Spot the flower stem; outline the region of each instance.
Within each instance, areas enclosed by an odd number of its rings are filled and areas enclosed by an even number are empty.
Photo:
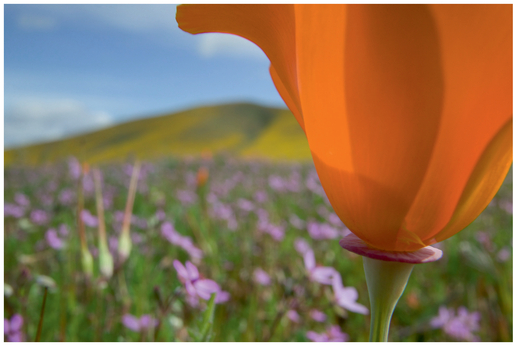
[[[35,339],[35,342],[39,342],[40,340],[42,329],[44,315],[46,302],[47,295],[48,289],[49,288],[45,287],[41,311],[40,314],[39,322],[38,324],[37,331]]]
[[[379,260],[370,258],[363,256],[363,262],[369,294],[371,309],[371,321],[369,342],[388,341],[389,326],[394,309],[405,288],[414,265],[413,263],[405,263]]]

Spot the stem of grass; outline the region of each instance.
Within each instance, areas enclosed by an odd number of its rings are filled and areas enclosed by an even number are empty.
[[[40,318],[39,321],[36,335],[35,340],[35,342],[39,342],[40,340],[42,328],[43,321],[45,308],[48,289],[46,286],[44,289],[44,293],[42,306],[40,314]]]

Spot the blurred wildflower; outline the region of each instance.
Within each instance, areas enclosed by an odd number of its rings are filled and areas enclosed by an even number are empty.
[[[317,342],[346,342],[349,338],[347,334],[342,332],[339,326],[333,325],[327,329],[325,333],[319,334],[313,331],[306,332],[306,336],[310,341]]]
[[[14,199],[17,204],[23,207],[27,207],[30,205],[30,201],[27,197],[27,196],[22,193],[16,193]]]
[[[108,247],[113,256],[115,254],[116,254],[118,247],[118,238],[115,236],[110,236],[108,240]]]
[[[284,182],[282,178],[276,175],[271,175],[268,180],[269,186],[274,190],[280,192],[284,192],[286,189]]]
[[[82,220],[86,226],[94,228],[93,227],[98,227],[98,219],[96,216],[92,215],[90,211],[86,209],[83,209],[81,213],[81,216]]]
[[[316,266],[316,264],[313,250],[308,248],[303,255],[305,267],[308,273],[310,280],[316,282],[327,285],[333,285],[333,277],[337,274],[339,275],[335,269],[331,267]]]
[[[199,271],[195,265],[188,261],[186,262],[185,266],[177,260],[174,260],[173,264],[178,274],[178,277],[185,286],[186,291],[191,298],[196,298],[198,297],[204,300],[209,300],[212,293],[216,293],[215,303],[223,303],[229,300],[230,296],[228,292],[222,291],[219,285],[214,280],[200,278]]]
[[[25,337],[22,331],[22,328],[24,321],[22,316],[18,314],[14,314],[10,320],[4,318],[4,335],[8,342],[21,342],[25,341]]]
[[[255,207],[253,203],[252,202],[248,200],[243,198],[239,198],[237,201],[237,203],[238,207],[244,211],[250,212],[250,211],[254,210]]]
[[[505,262],[509,259],[510,259],[512,255],[510,250],[509,247],[504,247],[498,252],[496,257],[499,262]]]
[[[302,230],[304,227],[305,226],[305,222],[299,218],[296,214],[291,214],[289,218],[289,222],[290,222],[292,226],[299,230]]]
[[[200,167],[197,173],[196,180],[196,187],[199,188],[204,187],[209,177],[209,172],[207,168],[203,166],[201,167]]]
[[[164,211],[162,210],[164,209],[160,209],[156,211],[155,215],[156,219],[160,222],[165,220],[166,215]]]
[[[80,178],[82,170],[81,165],[78,160],[74,157],[70,157],[68,161],[69,175],[73,178],[71,179],[77,180]]]
[[[38,198],[41,205],[52,205],[54,201],[53,195],[45,191],[42,191],[37,193],[37,198]]]
[[[69,232],[67,225],[63,223],[63,224],[60,225],[58,229],[58,232],[60,236],[64,237],[68,236]]]
[[[312,319],[318,322],[322,322],[326,321],[327,317],[327,315],[321,311],[314,309],[313,308],[310,312],[310,315]]]
[[[55,229],[49,229],[45,234],[45,238],[49,246],[54,249],[62,249],[65,245],[64,241],[58,237],[58,235]]]
[[[158,320],[146,314],[138,318],[130,314],[126,314],[122,318],[122,322],[124,326],[136,332],[143,332],[152,329],[158,325]]]
[[[197,199],[197,195],[193,192],[189,190],[178,190],[176,194],[177,197],[180,202],[185,205],[191,205],[195,203]]]
[[[323,196],[325,195],[325,193],[322,186],[321,185],[319,178],[315,170],[312,170],[308,176],[307,175],[306,181],[305,183],[307,188],[312,192],[318,195]]]
[[[94,186],[93,177],[89,174],[85,173],[83,176],[83,190],[85,195],[93,195],[94,191]]]
[[[358,294],[357,290],[353,287],[343,287],[341,275],[336,271],[332,279],[332,285],[334,293],[334,297],[337,304],[347,310],[365,315],[369,313],[368,308],[356,302],[358,298]]]
[[[456,317],[453,309],[442,306],[439,309],[439,314],[430,321],[431,328],[441,328],[447,334],[457,340],[462,341],[480,341],[478,336],[477,336],[472,333],[479,330],[479,324],[481,316],[479,312],[469,313],[465,307],[458,308]]]
[[[296,310],[293,310],[291,309],[287,311],[286,315],[290,321],[291,320],[292,322],[299,323],[300,321],[300,317]]]
[[[174,228],[173,224],[169,222],[164,222],[161,227],[161,235],[171,243],[171,244],[179,246],[189,253],[190,256],[194,259],[200,259],[203,257],[203,253],[201,249],[197,248],[193,243],[190,237],[183,236],[177,232]]]
[[[336,228],[335,228],[326,223],[309,222],[307,225],[307,229],[309,234],[313,239],[318,240],[330,239],[334,239],[342,235]]]
[[[4,217],[13,216],[11,217],[20,218],[24,215],[24,208],[15,204],[4,203]]]
[[[266,191],[262,190],[255,192],[254,198],[257,203],[262,203],[266,202],[268,198],[267,193]]]
[[[311,251],[310,245],[302,238],[297,238],[294,243],[294,247],[298,253],[302,255],[303,256],[307,251]]]
[[[257,268],[254,270],[253,277],[255,282],[259,284],[264,286],[268,286],[271,285],[271,279],[269,275],[262,269],[261,268]]]
[[[68,189],[63,189],[59,194],[58,199],[60,203],[66,206],[71,206],[75,201],[75,195],[74,190],[66,188]]]
[[[237,222],[234,213],[232,209],[229,205],[216,201],[211,204],[210,215],[216,219],[223,220],[227,221],[227,225],[230,230],[236,230],[237,226]]]
[[[30,217],[31,222],[38,225],[43,225],[49,222],[50,220],[49,216],[48,216],[47,212],[46,212],[42,210],[36,209],[31,212]]]
[[[268,223],[264,229],[262,229],[263,231],[264,232],[269,234],[275,241],[282,241],[285,235],[285,229],[283,226],[271,224],[272,223]]]
[[[344,225],[340,218],[333,212],[328,215],[328,221],[333,225],[337,227],[343,227]]]

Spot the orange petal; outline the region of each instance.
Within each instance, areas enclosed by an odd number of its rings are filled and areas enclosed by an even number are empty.
[[[295,22],[293,5],[273,5],[269,4],[220,5],[206,4],[202,5],[178,5],[176,18],[180,28],[185,31],[194,34],[213,32],[234,34],[250,40],[261,48],[272,63],[272,76],[276,86],[284,100],[295,115],[303,129],[303,121],[300,111],[296,71],[297,65],[295,53]]]
[[[385,5],[353,5],[346,7],[331,5],[301,5],[296,7],[298,76],[306,132],[321,181],[336,212],[353,232],[374,247],[385,250],[394,250],[397,235],[426,171],[439,126],[443,96],[439,44],[431,15],[425,6]]]
[[[486,207],[495,195],[500,187],[512,163],[513,155],[512,151],[513,121],[511,118],[497,134],[484,151],[467,183],[451,220],[444,229],[437,234],[435,238],[437,242],[446,239],[460,231],[470,224]]]
[[[491,141],[512,116],[512,5],[430,5],[439,32],[445,88],[442,123],[428,171],[421,188],[406,218],[406,227],[421,238],[429,240],[448,224],[481,156]]]
[[[284,101],[295,117],[300,126],[305,132],[305,127],[302,114],[300,107],[298,90],[294,90],[290,85],[283,82],[274,68],[272,64],[270,67],[270,73],[277,90]]]

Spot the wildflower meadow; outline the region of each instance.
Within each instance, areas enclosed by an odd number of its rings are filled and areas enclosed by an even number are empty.
[[[339,241],[350,232],[333,211],[312,163],[277,163],[239,159],[223,155],[212,157],[169,158],[154,162],[128,162],[89,166],[72,157],[68,161],[37,167],[12,166],[4,169],[4,341],[368,341],[370,306],[361,256],[340,248]],[[395,341],[512,341],[512,181],[510,172],[499,192],[482,214],[461,233],[434,246],[443,250],[443,258],[435,262],[416,266],[393,316],[389,338]]]

